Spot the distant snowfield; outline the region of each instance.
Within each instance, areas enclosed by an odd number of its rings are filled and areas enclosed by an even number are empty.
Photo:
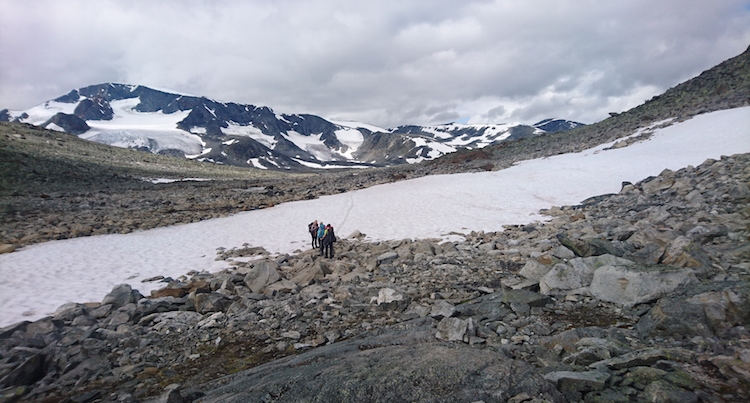
[[[50,314],[63,303],[100,301],[116,284],[128,283],[146,295],[164,283],[141,283],[143,279],[159,275],[178,277],[192,270],[216,271],[227,267],[226,262],[215,261],[217,247],[241,247],[244,243],[265,248],[274,253],[288,253],[310,247],[306,225],[314,220],[333,224],[341,238],[358,229],[372,240],[444,238],[451,232],[500,231],[508,224],[524,224],[543,219],[537,211],[553,206],[577,204],[591,196],[618,192],[623,181],[636,182],[667,169],[675,170],[726,155],[750,152],[750,106],[702,115],[657,131],[650,139],[624,148],[605,151],[609,144],[581,152],[522,162],[508,169],[492,172],[424,177],[306,201],[293,202],[228,217],[122,235],[108,235],[49,242],[31,246],[10,254],[0,255],[0,307],[0,327],[24,320],[34,320]]]
[[[24,118],[22,122],[36,125],[40,125],[58,113],[74,114],[73,113],[78,103],[65,103],[54,101],[49,101],[25,111],[28,117]],[[11,120],[19,117],[24,111],[10,111]]]
[[[186,154],[200,154],[203,150],[203,144],[200,136],[177,129],[176,123],[186,118],[190,111],[180,111],[169,114],[161,112],[139,112],[134,109],[140,102],[140,98],[132,98],[123,100],[114,101],[110,103],[114,113],[113,120],[90,120],[86,123],[92,128],[78,137],[89,140],[124,148],[144,147],[151,146],[156,152],[169,149],[180,150]],[[155,147],[150,143],[155,143]]]

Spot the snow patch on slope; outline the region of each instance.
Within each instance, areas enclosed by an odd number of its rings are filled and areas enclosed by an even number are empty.
[[[336,125],[340,126],[344,128],[358,129],[360,128],[368,130],[374,133],[380,132],[385,133],[389,133],[389,131],[385,129],[373,125],[360,122],[348,121],[342,121],[326,119],[328,121]]]
[[[291,130],[281,134],[283,137],[291,142],[300,149],[305,151],[312,155],[317,159],[323,161],[327,161],[334,160],[333,156],[331,152],[321,139],[322,137],[322,133],[315,135],[311,135],[307,136]]]
[[[249,137],[270,149],[274,149],[278,141],[272,136],[264,134],[261,130],[254,126],[250,125],[240,125],[236,123],[229,123],[227,128],[222,128],[221,131],[226,135],[232,135]]]
[[[172,149],[180,150],[185,154],[199,154],[203,149],[202,141],[198,135],[186,132],[177,128],[177,123],[186,117],[191,111],[180,111],[169,114],[161,112],[139,112],[134,109],[140,102],[139,97],[115,101],[110,103],[114,113],[113,119],[108,121],[98,120],[90,120],[86,122],[92,129],[78,137],[89,140],[120,147],[128,148],[149,147],[154,152]]]
[[[364,141],[364,137],[360,131],[355,129],[341,129],[334,132],[339,142],[348,147],[345,152],[338,152],[348,160],[354,160],[353,152],[354,154]]]
[[[16,118],[25,113],[29,116],[20,120],[21,122],[39,126],[40,125],[51,118],[58,113],[73,114],[74,111],[78,103],[65,103],[54,101],[49,101],[42,104],[21,112],[9,112],[12,118]]]

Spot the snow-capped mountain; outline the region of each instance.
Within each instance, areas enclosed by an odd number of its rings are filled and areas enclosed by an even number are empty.
[[[580,123],[549,119],[534,126],[515,124],[477,125],[450,124],[435,126],[403,126],[388,130],[364,123],[332,121],[310,114],[278,114],[267,107],[220,102],[207,98],[169,92],[136,85],[106,83],[82,88],[24,111],[0,110],[0,120],[24,122],[77,135],[86,139],[111,145],[226,164],[267,169],[303,170],[321,168],[365,167],[421,162],[466,148],[479,148],[502,141],[532,136],[575,127]]]

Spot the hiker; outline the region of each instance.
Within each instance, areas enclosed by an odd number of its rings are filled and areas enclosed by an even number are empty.
[[[319,247],[321,256],[323,255],[323,244],[322,240],[325,234],[325,226],[323,222],[320,222],[319,227],[317,232],[318,246]]]
[[[318,248],[319,244],[317,234],[319,227],[318,222],[316,219],[314,222],[309,224],[308,227],[308,231],[310,234],[312,238],[312,248]]]
[[[323,247],[324,253],[324,257],[334,259],[334,250],[333,243],[337,241],[334,231],[333,227],[329,224],[330,225],[326,225],[325,234],[322,240]]]

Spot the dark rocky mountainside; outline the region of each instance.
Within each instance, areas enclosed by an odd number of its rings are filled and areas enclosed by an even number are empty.
[[[146,297],[126,286],[117,286],[99,302],[65,304],[51,317],[0,328],[0,401],[138,402],[312,401],[551,402],[736,402],[750,399],[750,155],[742,154],[709,161],[623,186],[619,193],[594,197],[576,206],[557,206],[543,212],[551,218],[548,223],[509,227],[498,233],[466,232],[463,241],[409,240],[364,243],[356,233],[337,242],[337,259],[324,259],[315,251],[276,256],[252,245],[216,252],[231,267],[218,273],[192,272],[175,279],[160,279],[165,287]],[[501,169],[521,160],[580,150],[629,135],[639,128],[674,117],[679,120],[710,111],[750,105],[750,48],[745,52],[635,108],[590,126],[459,152],[416,165],[314,174],[292,174],[214,165],[106,146],[21,123],[0,123],[0,236],[4,251],[43,240],[138,230],[226,215],[234,212],[431,174]],[[142,178],[214,178],[206,182],[153,183]],[[91,103],[94,113],[107,110]]]
[[[411,163],[433,158],[454,150],[480,147],[499,142],[538,135],[573,128],[582,124],[560,120],[534,127],[525,125],[475,125],[407,126],[386,130],[360,123],[333,123],[318,116],[307,114],[278,114],[267,107],[220,102],[203,97],[175,94],[136,85],[105,83],[81,88],[28,111],[13,114],[6,110],[0,111],[0,121],[30,123],[76,135],[90,133],[88,139],[107,144],[119,145],[159,154],[182,156],[215,163],[275,170],[310,171],[319,168],[371,167]],[[161,120],[171,117],[174,131],[166,132],[162,127],[149,127],[149,120],[155,117]],[[100,123],[117,119],[117,125],[109,129]],[[201,139],[186,140],[186,135]]]
[[[578,127],[585,126],[582,123],[559,119],[546,119],[541,121],[534,124],[533,126],[540,129],[544,130],[546,132],[552,133],[570,130]]]

